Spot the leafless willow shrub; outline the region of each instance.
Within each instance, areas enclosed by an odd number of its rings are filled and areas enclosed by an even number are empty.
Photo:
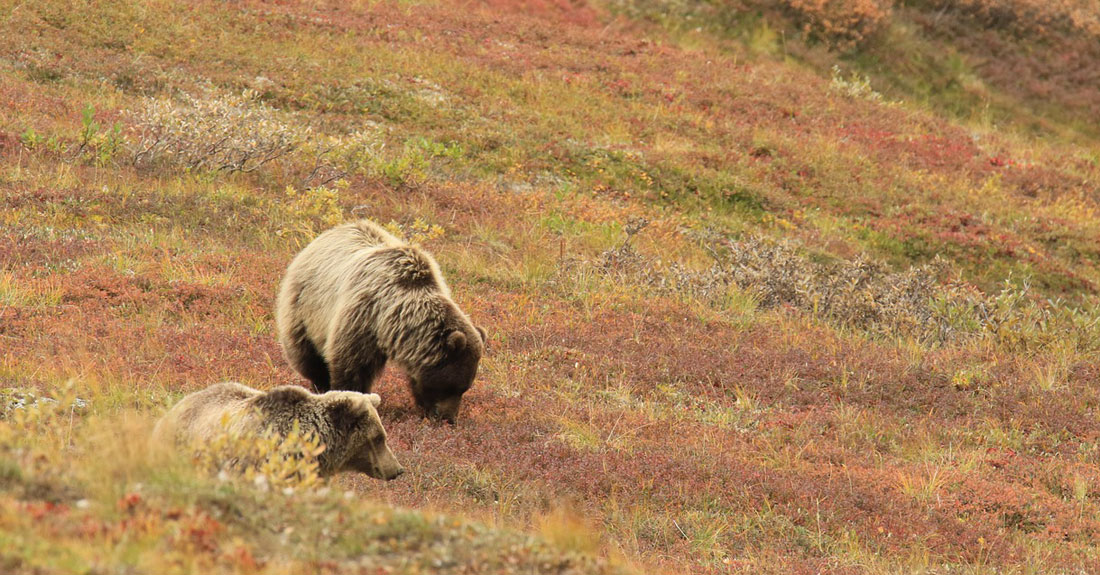
[[[625,228],[626,238],[622,244],[604,252],[588,265],[593,272],[618,282],[633,282],[665,295],[673,295],[713,305],[726,301],[732,286],[748,294],[759,308],[790,307],[837,325],[892,337],[905,336],[931,342],[954,342],[985,336],[1008,349],[1031,350],[1067,345],[1079,351],[1100,350],[1100,303],[1079,308],[1035,297],[1026,281],[1006,281],[998,293],[988,294],[967,283],[953,280],[949,262],[939,259],[897,272],[866,258],[820,262],[812,260],[797,243],[754,236],[736,240],[712,231],[689,233],[713,257],[713,264],[704,269],[693,269],[678,262],[664,263],[636,251],[631,240],[645,225]],[[575,261],[572,269],[581,269]]]
[[[879,263],[863,258],[825,263],[815,262],[801,254],[791,242],[773,242],[756,236],[737,241],[726,241],[715,266],[727,271],[732,282],[755,293],[762,306],[769,307],[788,305],[814,314],[841,325],[893,334],[911,334],[940,340],[950,338],[947,327],[936,322],[937,308],[934,303],[936,297],[947,297],[953,301],[957,298],[948,284],[940,283],[947,271],[947,263],[940,259],[896,273]]]
[[[728,273],[716,265],[701,271],[692,269],[677,262],[665,264],[641,253],[634,248],[632,241],[649,223],[646,218],[631,218],[623,228],[625,239],[620,245],[602,252],[593,263],[570,259],[566,271],[579,271],[589,268],[599,275],[621,282],[630,282],[643,285],[663,295],[670,295],[702,301],[714,305],[727,295],[732,282]]]
[[[623,276],[636,275],[648,265],[648,259],[643,256],[635,250],[631,243],[633,238],[645,228],[649,223],[648,219],[637,217],[629,220],[623,229],[626,238],[619,246],[606,250],[600,254],[595,265],[596,269],[604,275],[618,274]]]
[[[260,102],[255,92],[246,91],[239,95],[210,92],[200,97],[185,95],[179,101],[165,98],[148,99],[143,109],[135,114],[138,137],[132,146],[133,160],[136,165],[164,162],[183,166],[192,171],[250,172],[287,155],[307,142],[312,130],[297,124],[284,114]]]

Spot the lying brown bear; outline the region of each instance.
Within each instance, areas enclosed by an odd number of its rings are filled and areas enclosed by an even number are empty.
[[[427,252],[401,241],[371,221],[361,220],[328,230],[317,237],[292,260],[281,286],[276,313],[280,341],[290,365],[313,383],[318,391],[333,389],[369,392],[389,360],[406,372],[414,399],[429,417],[455,422],[463,394],[469,389],[475,377],[484,347],[484,334],[455,303],[435,261]]]
[[[319,475],[328,476],[345,471],[358,471],[376,478],[390,480],[405,472],[386,444],[386,434],[376,410],[381,398],[375,394],[362,394],[354,392],[333,392],[316,395],[299,386],[283,386],[264,392],[233,382],[217,384],[186,396],[159,421],[154,430],[154,439],[193,444],[210,440],[226,432],[259,432],[270,431],[285,437],[297,422],[302,433],[316,435],[325,448],[318,457]]]

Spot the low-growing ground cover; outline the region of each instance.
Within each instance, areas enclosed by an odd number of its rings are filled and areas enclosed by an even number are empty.
[[[904,82],[882,97],[865,76],[830,70],[837,53],[791,35],[788,57],[759,49],[760,36],[788,24],[757,19],[745,36],[668,25],[617,4],[269,3],[4,3],[0,65],[0,379],[5,407],[0,427],[0,565],[27,572],[213,570],[221,572],[474,572],[1003,573],[1089,572],[1097,569],[1098,391],[1096,143],[1063,116],[1026,110],[1050,124],[1041,138],[1012,125],[960,121],[956,110],[896,102]],[[182,394],[227,379],[263,388],[301,380],[286,366],[274,336],[272,308],[278,280],[293,254],[321,230],[354,217],[370,217],[425,245],[439,260],[461,306],[490,331],[489,353],[455,427],[421,421],[398,373],[383,378],[381,416],[408,474],[392,484],[344,476],[319,495],[224,478],[139,448],[152,418]],[[952,19],[985,17],[972,3],[946,12]],[[894,27],[925,5],[893,7]],[[1024,105],[992,84],[1000,106]],[[921,40],[952,48],[946,36]]]

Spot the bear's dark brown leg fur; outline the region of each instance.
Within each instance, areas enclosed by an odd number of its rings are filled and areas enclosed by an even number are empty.
[[[378,347],[371,331],[364,325],[357,321],[355,314],[349,314],[340,321],[339,326],[330,337],[330,341],[339,343],[327,352],[333,360],[330,366],[331,383],[332,389],[355,391],[363,393],[369,392],[375,381],[380,375],[388,358]]]
[[[331,385],[333,390],[345,390],[366,393],[370,391],[375,381],[381,373],[386,361],[385,355],[377,353],[372,356],[366,354],[353,358],[346,356],[342,356],[340,361],[333,364],[331,371]]]
[[[291,366],[302,375],[311,381],[317,392],[324,393],[331,389],[330,373],[329,366],[306,335],[303,326],[293,330],[289,345],[285,345],[286,356]]]

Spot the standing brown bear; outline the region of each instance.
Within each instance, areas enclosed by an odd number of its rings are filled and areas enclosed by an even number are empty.
[[[462,396],[472,385],[484,347],[484,334],[455,303],[435,261],[427,252],[401,241],[371,221],[363,220],[335,227],[318,236],[294,258],[281,285],[276,313],[280,341],[289,363],[321,392],[331,389],[369,392],[388,360],[394,362],[406,373],[415,402],[432,418],[455,422]]]

